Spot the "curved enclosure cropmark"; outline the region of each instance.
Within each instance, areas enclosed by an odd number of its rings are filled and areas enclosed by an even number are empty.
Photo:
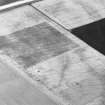
[[[97,50],[105,55],[105,19],[104,19],[97,21],[83,26],[76,28],[72,29],[71,32],[78,37],[84,41],[89,45],[96,49]]]
[[[4,53],[10,57],[12,57],[15,61],[19,63],[26,68],[27,68],[36,64],[40,62],[48,59],[54,56],[56,56],[69,50],[73,50],[71,49],[78,47],[78,45],[70,39],[65,36],[57,30],[48,24],[44,22],[44,23],[39,24],[35,26],[21,30],[7,36],[0,36],[0,50],[4,51],[2,52]]]

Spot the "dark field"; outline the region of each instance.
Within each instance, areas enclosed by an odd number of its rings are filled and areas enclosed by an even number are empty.
[[[86,42],[86,43],[97,50],[105,55],[105,19],[104,19],[97,21],[83,26],[73,29],[72,28],[72,33],[78,37],[79,38]]]
[[[48,59],[54,56],[56,56],[69,50],[73,50],[71,49],[78,47],[78,45],[70,39],[65,36],[54,28],[46,23],[42,23],[33,27],[27,28],[23,30],[19,31],[9,35],[10,40],[4,36],[1,36],[0,39],[0,49],[4,51],[5,54],[9,56],[14,58],[19,64],[24,64],[21,66],[24,66],[26,68],[36,64],[40,62]]]

